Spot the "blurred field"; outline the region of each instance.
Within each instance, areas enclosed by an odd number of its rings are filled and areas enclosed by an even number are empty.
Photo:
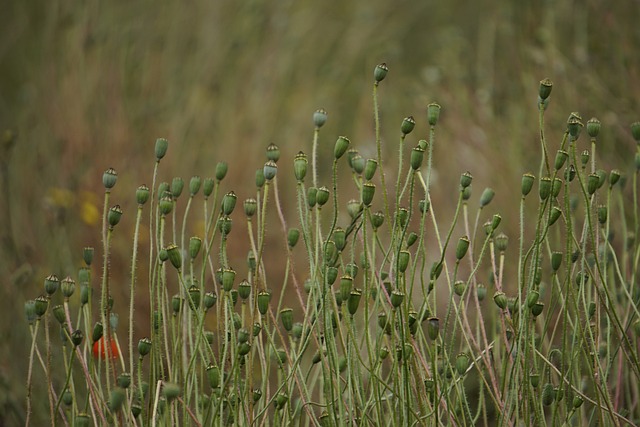
[[[548,119],[549,142],[555,151],[569,111],[579,111],[585,121],[595,115],[603,122],[599,152],[605,163],[630,156],[634,145],[627,126],[640,118],[640,28],[640,4],[636,1],[425,1],[254,1],[88,2],[3,2],[0,6],[0,122],[2,133],[0,222],[0,297],[6,306],[0,313],[0,425],[17,425],[23,419],[28,331],[22,310],[24,301],[41,293],[42,280],[47,274],[74,275],[84,246],[99,246],[102,171],[111,166],[120,173],[113,199],[125,209],[125,220],[114,250],[114,281],[126,281],[135,187],[150,183],[155,137],[169,138],[171,154],[163,165],[163,177],[212,176],[216,161],[226,160],[230,165],[226,188],[235,190],[241,201],[253,192],[253,170],[263,165],[264,148],[272,141],[282,148],[281,164],[289,166],[297,150],[310,151],[313,111],[323,106],[330,114],[322,133],[325,148],[332,146],[337,135],[347,135],[366,158],[374,154],[371,91],[373,67],[384,60],[391,70],[380,88],[384,144],[394,159],[401,118],[413,114],[418,122],[413,140],[426,137],[425,105],[436,100],[444,107],[435,152],[436,184],[433,197],[445,219],[461,172],[468,170],[474,175],[475,200],[484,186],[493,186],[497,194],[492,208],[502,214],[507,234],[517,226],[515,209],[521,173],[538,168],[527,160],[538,151],[536,98],[539,80],[547,76],[555,82]],[[281,190],[285,207],[291,205],[292,182],[283,180]],[[329,148],[320,152],[321,165],[332,152]],[[237,248],[237,260],[243,260],[247,249]]]

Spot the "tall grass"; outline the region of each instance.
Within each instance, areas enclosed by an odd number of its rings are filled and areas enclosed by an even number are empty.
[[[553,83],[542,80],[538,99],[539,157],[518,181],[504,184],[521,189],[509,212],[492,212],[493,188],[485,188],[474,203],[473,175],[462,171],[456,193],[436,203],[432,198],[435,152],[447,148],[438,135],[441,106],[431,102],[419,116],[398,120],[397,158],[383,156],[382,124],[395,119],[381,115],[381,105],[394,95],[386,92],[388,67],[382,63],[374,68],[372,107],[376,154],[366,159],[348,137],[340,136],[331,148],[322,130],[330,116],[322,109],[313,114],[313,132],[290,164],[281,164],[278,145],[268,145],[264,165],[253,173],[238,163],[217,163],[212,177],[168,180],[162,167],[172,148],[166,139],[157,139],[150,187],[140,186],[135,192],[137,206],[132,237],[118,228],[123,212],[111,195],[119,175],[111,168],[104,173],[102,248],[83,250],[84,266],[71,278],[46,277],[43,295],[25,304],[31,333],[26,424],[32,411],[31,389],[46,386],[51,424],[180,425],[530,425],[634,425],[640,423],[638,400],[640,315],[636,276],[639,262],[637,191],[640,150],[634,163],[606,172],[598,166],[600,122],[571,112],[558,142],[548,136],[545,120]],[[113,300],[111,289],[126,284],[112,280],[111,247],[116,240],[132,242],[128,300]],[[226,188],[227,171],[241,168],[253,193],[239,204],[240,189]],[[288,182],[295,187],[295,216],[285,215],[280,187]],[[239,240],[249,248],[245,266],[233,265],[228,249]],[[521,231],[510,239],[500,228],[503,217],[516,217]],[[149,315],[149,328],[134,323],[134,311]],[[285,254],[275,262],[264,261],[270,250]],[[632,124],[632,136],[640,144],[640,123]],[[633,186],[633,200],[623,196],[622,187]],[[141,240],[141,227],[148,223],[150,238]],[[120,325],[118,314],[127,312],[128,325]],[[188,229],[200,229],[196,236],[186,234]],[[139,257],[142,244],[149,259]]]

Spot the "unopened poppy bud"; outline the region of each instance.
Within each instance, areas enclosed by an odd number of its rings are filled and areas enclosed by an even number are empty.
[[[383,224],[384,220],[384,215],[381,211],[377,211],[371,215],[371,222],[374,229],[375,230],[377,230]]]
[[[461,176],[460,182],[461,190],[462,190],[470,186],[472,181],[472,176],[470,172],[464,172]]]
[[[441,107],[439,104],[435,103],[430,103],[427,107],[427,114],[428,122],[431,127],[436,126],[437,123],[439,119]]]
[[[167,253],[168,258],[171,263],[173,267],[179,270],[182,266],[182,255],[180,250],[176,244],[171,244],[165,248]]]
[[[224,268],[222,272],[222,286],[225,291],[228,292],[232,289],[234,282],[236,274],[235,270],[228,268]]]
[[[546,176],[540,179],[539,184],[539,195],[541,200],[546,200],[549,196],[551,193],[552,182],[550,177]]]
[[[313,121],[316,128],[321,128],[326,122],[328,114],[323,108],[316,110],[313,115]]]
[[[405,294],[397,290],[392,291],[392,292],[390,297],[391,303],[394,308],[398,308],[402,303],[404,299],[405,295]]]
[[[54,317],[61,325],[65,323],[66,321],[66,316],[64,308],[62,305],[55,305],[52,310]]]
[[[633,137],[638,144],[640,144],[640,121],[635,121],[637,122],[632,123],[630,127],[631,127],[631,132]]]
[[[117,172],[112,168],[108,168],[103,174],[103,185],[105,189],[109,190],[114,187],[117,181]]]
[[[155,144],[155,154],[157,161],[161,160],[166,154],[168,147],[169,142],[167,139],[163,138],[157,138]]]
[[[228,165],[226,162],[222,161],[223,162],[219,162],[216,164],[215,173],[215,177],[218,182],[222,181],[225,177],[227,173],[228,169]]]
[[[501,233],[496,236],[495,241],[496,249],[501,252],[507,251],[506,250],[508,242],[508,237],[505,233]]]
[[[432,340],[436,340],[439,334],[440,325],[440,321],[439,318],[435,317],[431,317],[427,319],[427,333],[430,339]]]
[[[172,180],[170,190],[171,193],[173,198],[176,199],[180,197],[184,188],[184,180],[180,177],[174,177]]]
[[[284,328],[287,332],[290,332],[293,326],[293,310],[290,308],[285,308],[280,311],[280,317],[282,324]]]
[[[589,195],[593,195],[598,188],[599,180],[600,180],[598,174],[594,173],[593,173],[588,176],[587,181],[587,190],[589,194]]]
[[[539,86],[539,96],[541,100],[546,100],[550,95],[552,90],[553,84],[551,80],[547,78],[546,78],[542,80],[541,79]]]
[[[223,214],[228,216],[232,213],[234,209],[236,204],[237,198],[236,194],[232,191],[230,191],[223,197],[221,205],[221,209]]]
[[[411,133],[415,126],[415,119],[411,116],[407,116],[409,117],[404,118],[401,125],[401,131],[403,135],[407,135],[407,134]]]
[[[362,185],[362,202],[364,206],[368,207],[371,205],[375,192],[376,186],[372,182],[368,181]]]
[[[138,351],[141,357],[145,357],[149,353],[151,349],[152,343],[150,339],[145,337],[145,338],[140,339],[138,343]]]
[[[374,176],[377,169],[378,163],[375,159],[367,159],[365,165],[364,172],[364,176],[367,181],[368,181],[372,180]]]
[[[288,231],[287,235],[287,239],[289,248],[293,249],[296,245],[299,239],[300,234],[300,230],[297,228],[290,228]]]
[[[123,212],[119,205],[114,205],[116,206],[111,207],[108,213],[107,219],[109,224],[112,228],[116,226],[119,222],[122,216]]]
[[[461,296],[463,295],[465,290],[466,290],[466,282],[462,281],[463,280],[459,280],[455,282],[453,286],[454,292],[457,296]]]
[[[590,137],[595,139],[598,135],[600,130],[601,124],[599,120],[597,118],[593,117],[587,121],[587,132]]]
[[[410,258],[410,254],[409,251],[404,250],[399,252],[398,257],[398,271],[403,274],[406,270],[408,266]]]
[[[527,173],[522,176],[521,190],[523,197],[528,195],[532,188],[535,178],[531,173]]]
[[[203,194],[206,200],[213,192],[215,184],[215,182],[213,178],[205,178],[204,182],[203,183]]]
[[[159,204],[159,210],[161,214],[161,215],[165,216],[169,214],[173,209],[173,201],[170,196],[166,195],[160,199]]]
[[[271,298],[271,293],[270,293],[266,291],[262,291],[258,293],[257,298],[257,303],[258,309],[261,315],[265,315],[267,312],[269,307],[269,303]]]
[[[273,143],[270,143],[267,148],[266,151],[266,155],[268,160],[272,161],[275,163],[277,163],[280,157],[280,150],[278,146]]]
[[[47,276],[44,281],[44,288],[47,295],[52,296],[58,289],[60,285],[60,282],[57,276],[52,274],[52,275]]]
[[[374,79],[376,83],[376,84],[382,81],[386,76],[388,72],[388,68],[386,64],[384,62],[377,65],[376,66],[374,70]]]
[[[66,278],[62,280],[61,285],[61,290],[64,297],[68,299],[72,296],[75,290],[76,282],[71,277],[67,276]]]
[[[422,148],[418,147],[414,147],[412,150],[411,154],[410,161],[411,168],[415,171],[419,170],[422,164],[424,157],[424,151]]]
[[[467,353],[461,353],[457,355],[455,363],[457,373],[462,376],[463,375],[464,375],[469,367],[470,363],[470,359]]]
[[[306,154],[301,151],[294,157],[294,173],[295,177],[298,182],[303,182],[306,175],[307,171],[308,162]]]
[[[506,295],[502,292],[496,292],[493,297],[495,303],[500,309],[504,310],[507,306],[508,301]]]
[[[277,170],[277,165],[274,161],[270,160],[265,163],[265,164],[263,168],[263,174],[265,180],[270,181],[276,176]],[[257,178],[255,182],[258,182]]]
[[[317,189],[316,198],[316,203],[317,203],[319,207],[321,207],[325,204],[326,204],[329,198],[329,190],[327,187],[323,186]]]
[[[480,198],[480,207],[482,208],[489,204],[492,200],[495,194],[495,191],[491,188],[485,188]]]
[[[347,137],[341,136],[339,136],[335,144],[334,151],[334,155],[335,159],[338,159],[342,157],[349,147],[350,141]]]

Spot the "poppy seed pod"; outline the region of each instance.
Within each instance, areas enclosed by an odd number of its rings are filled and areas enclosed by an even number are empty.
[[[587,132],[589,136],[593,139],[595,139],[598,135],[600,130],[601,124],[599,120],[597,118],[593,117],[587,121]]]
[[[607,221],[607,207],[604,205],[599,205],[597,208],[597,214],[598,222],[602,225],[604,225]]]
[[[306,154],[301,151],[294,157],[294,173],[295,177],[298,182],[303,182],[306,175],[307,171],[308,162]]]
[[[640,121],[635,121],[637,122],[632,123],[630,127],[631,128],[631,132],[634,139],[639,145],[640,143]]]
[[[403,274],[406,270],[408,266],[410,258],[410,254],[409,251],[403,250],[398,253],[398,271]]]
[[[171,244],[165,248],[168,256],[169,261],[170,261],[174,268],[180,270],[182,266],[182,255],[180,250],[176,244]]]
[[[335,144],[334,151],[334,156],[336,160],[342,157],[349,147],[350,141],[347,137],[343,136],[339,136]]]
[[[615,169],[612,169],[609,175],[609,179],[610,187],[612,187],[620,180],[621,174],[619,170]]]
[[[508,301],[506,296],[504,292],[499,291],[494,294],[493,298],[495,303],[499,308],[503,310],[507,307],[507,303]]]
[[[137,203],[141,206],[145,204],[148,200],[150,196],[150,189],[145,185],[140,185],[136,191],[136,199]]]
[[[274,161],[270,160],[265,163],[265,164],[263,168],[263,173],[264,177],[267,181],[271,181],[276,176],[277,170],[277,165]]]
[[[228,268],[224,268],[222,271],[222,286],[224,290],[224,291],[228,292],[232,289],[234,282],[236,274],[235,270]]]
[[[489,204],[492,200],[495,194],[495,192],[492,188],[486,187],[480,197],[480,207],[482,208]]]
[[[357,155],[354,155],[351,161],[351,166],[354,172],[358,174],[362,174],[365,169],[366,162],[364,158],[359,154],[355,154]]]
[[[66,316],[63,305],[55,305],[52,310],[54,317],[61,325],[65,323],[66,321]]]
[[[397,211],[396,220],[398,225],[399,224],[401,228],[403,228],[407,225],[408,217],[408,211],[406,208],[402,207]]]
[[[191,178],[189,184],[189,189],[190,195],[191,197],[195,196],[198,192],[200,188],[201,184],[201,177],[196,175]]]
[[[190,301],[189,305],[191,309],[196,309],[200,306],[201,296],[201,292],[199,288],[195,285],[193,285],[189,287],[188,292],[188,297]]]
[[[249,218],[253,217],[257,209],[257,201],[253,198],[249,198],[245,200],[243,204],[244,210],[245,215]]]
[[[109,190],[114,187],[117,181],[117,172],[112,168],[108,168],[103,174],[103,185],[105,189]]]
[[[228,169],[228,165],[227,163],[223,161],[224,162],[219,162],[216,164],[215,173],[215,177],[218,182],[222,181],[225,177],[227,173]]]
[[[372,182],[368,181],[362,185],[362,202],[364,206],[368,207],[371,205],[375,192],[376,186]]]
[[[210,309],[217,301],[217,295],[213,292],[206,292],[203,299],[203,304],[206,310]]]
[[[552,192],[551,190],[552,196],[553,198],[557,198],[560,192],[563,183],[561,179],[557,177],[553,179],[552,188]]]
[[[461,280],[457,280],[454,284],[453,286],[454,292],[457,296],[461,296],[463,295],[465,290],[466,290],[466,282],[465,282]]]
[[[507,251],[506,250],[508,242],[508,237],[505,233],[500,233],[499,235],[495,237],[495,241],[496,249],[501,252]]]
[[[384,214],[380,211],[376,211],[378,212],[374,212],[371,216],[371,220],[372,226],[376,231],[383,224],[384,220]]]
[[[530,192],[532,188],[535,178],[534,174],[529,173],[525,173],[522,178],[521,189],[521,190],[523,197],[527,196]]]
[[[414,147],[412,150],[411,154],[410,161],[411,168],[415,171],[419,170],[422,164],[424,156],[424,149],[423,149],[419,147]]]
[[[264,316],[267,312],[268,310],[271,297],[271,293],[270,293],[266,291],[262,291],[258,293],[257,298],[257,304],[260,314]]]
[[[263,187],[266,181],[265,177],[264,168],[264,167],[256,170],[255,177],[255,183],[257,188],[260,189]]]
[[[168,147],[169,142],[167,139],[163,138],[157,138],[155,144],[155,154],[157,161],[161,160],[166,154]]]
[[[61,291],[64,297],[67,299],[71,297],[75,291],[76,283],[71,277],[67,276],[66,278],[62,280],[61,285]]]
[[[537,302],[532,306],[530,308],[531,312],[534,317],[535,317],[539,316],[542,312],[544,308],[544,303],[538,302]]]
[[[341,277],[340,282],[340,296],[343,301],[346,301],[349,297],[349,295],[352,289],[353,279],[351,276],[345,275]]]
[[[230,233],[232,229],[232,224],[233,222],[231,218],[227,216],[223,216],[218,219],[217,225],[219,230],[223,236],[224,237],[225,237],[230,234]]]
[[[243,300],[246,300],[250,295],[252,286],[251,285],[247,280],[242,280],[238,286],[238,293],[239,297]]]
[[[588,176],[587,181],[587,190],[589,194],[589,195],[593,195],[598,188],[599,181],[599,177],[597,173],[593,173]]]
[[[119,222],[122,216],[123,212],[119,205],[114,205],[116,206],[111,207],[108,213],[107,218],[110,227],[112,228],[116,226]]]
[[[210,387],[214,389],[218,388],[220,384],[220,371],[219,367],[212,364],[206,368],[207,375],[209,382]]]
[[[234,209],[236,204],[237,198],[236,194],[232,191],[231,191],[224,195],[224,196],[222,200],[221,207],[222,213],[225,215],[231,215]]]
[[[427,319],[427,333],[430,339],[432,340],[436,340],[439,334],[440,325],[440,321],[439,318],[435,317],[431,317]]]
[[[567,128],[569,132],[570,135],[575,139],[577,139],[583,126],[583,124],[580,119],[579,116],[575,116],[573,112],[567,122]]]
[[[561,216],[562,212],[559,207],[555,206],[553,207],[552,207],[550,211],[549,218],[548,226],[550,226],[554,224],[559,218]]]
[[[202,243],[202,239],[196,236],[192,236],[189,241],[189,255],[192,260],[196,258],[201,248]]]
[[[374,176],[377,169],[378,163],[375,159],[367,159],[365,165],[364,172],[364,176],[367,181],[368,181],[372,180]]]
[[[125,390],[120,387],[116,387],[111,390],[109,399],[108,404],[109,409],[113,412],[117,412],[121,408],[123,404],[126,399],[126,395]]]
[[[350,315],[355,315],[358,309],[362,294],[362,291],[359,289],[353,289],[350,293],[347,302],[347,309]]]
[[[290,308],[285,308],[280,311],[280,318],[283,326],[286,331],[289,332],[292,330],[293,324],[293,310]]]
[[[215,182],[213,178],[205,178],[204,182],[203,183],[203,193],[205,200],[213,193]]]
[[[167,194],[160,199],[159,204],[159,210],[162,216],[165,216],[169,214],[173,209],[173,202],[170,196]]]
[[[326,110],[320,108],[313,113],[313,121],[316,128],[321,128],[326,122],[328,114],[327,114]]]
[[[549,196],[551,192],[552,182],[551,183],[551,178],[547,176],[540,178],[539,185],[539,196],[541,200],[546,200]]]
[[[287,239],[289,248],[293,249],[296,245],[299,239],[300,234],[300,230],[297,228],[290,228],[288,231],[287,235]]]
[[[431,127],[436,126],[437,123],[439,119],[441,107],[439,104],[435,103],[430,103],[427,107],[427,114],[428,122]]]
[[[464,236],[459,239],[459,240],[456,247],[456,256],[457,260],[460,260],[464,258],[468,250],[470,242],[468,236]]]
[[[467,171],[468,172],[465,172],[461,175],[460,184],[462,190],[463,190],[471,185],[473,179],[471,173]]]
[[[182,178],[180,177],[174,177],[171,184],[171,188],[170,190],[173,198],[176,199],[181,195],[184,188],[184,182]]]
[[[429,212],[430,204],[430,202],[431,201],[422,199],[423,200],[420,200],[418,204],[419,210],[421,214],[425,214]]]
[[[382,81],[386,76],[388,72],[388,66],[384,62],[377,65],[376,66],[374,70],[374,79],[376,83],[376,84]]]
[[[415,120],[413,116],[408,116],[403,119],[401,126],[401,131],[403,135],[407,135],[412,132],[415,126]]]
[[[138,351],[141,357],[147,356],[146,355],[150,352],[152,344],[151,340],[149,338],[145,337],[145,338],[140,339],[138,343]]]
[[[405,294],[397,290],[392,291],[392,292],[390,297],[391,303],[394,308],[398,308],[402,303],[404,299],[405,295]]]
[[[412,231],[413,232],[410,232],[407,238],[406,247],[409,248],[417,241],[419,236],[418,235],[417,233]]]
[[[272,161],[275,163],[277,163],[280,157],[280,151],[278,147],[278,146],[273,143],[270,143],[266,149],[266,153],[267,159]]]
[[[558,150],[556,154],[554,165],[556,171],[561,169],[564,165],[569,156],[567,151],[563,150]]]
[[[325,186],[323,186],[317,189],[316,198],[316,203],[317,203],[319,207],[321,207],[328,202],[329,196],[330,194],[329,189]]]
[[[546,100],[550,95],[552,90],[553,84],[551,80],[547,78],[546,78],[542,80],[541,79],[539,86],[539,98],[542,100]]]
[[[486,287],[482,284],[478,284],[476,287],[476,291],[477,297],[479,301],[483,301],[486,296],[487,291]]]
[[[326,276],[326,283],[330,286],[334,284],[337,279],[338,274],[338,270],[336,267],[330,266],[331,267],[327,267]]]
[[[60,283],[60,282],[57,276],[52,274],[52,275],[47,276],[44,281],[44,288],[47,295],[52,296],[58,290]]]
[[[457,355],[455,363],[456,369],[456,370],[460,376],[464,375],[469,367],[470,363],[470,359],[467,353],[461,353]]]

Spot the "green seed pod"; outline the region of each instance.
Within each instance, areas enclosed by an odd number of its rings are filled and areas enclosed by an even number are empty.
[[[171,198],[170,185],[168,182],[161,182],[158,186],[157,192],[159,200],[163,197],[167,197]]]
[[[602,169],[598,169],[596,172],[596,173],[598,176],[598,183],[597,188],[599,189],[603,186],[606,181],[607,177],[607,173]]]
[[[404,118],[401,124],[401,130],[402,134],[406,136],[407,135],[412,132],[415,126],[415,120],[413,116],[409,116]]]
[[[324,251],[324,259],[327,265],[334,265],[334,263],[338,256],[338,253],[337,248],[334,241],[332,240],[328,240],[325,242]]]
[[[63,305],[55,305],[52,310],[54,317],[61,325],[65,323],[66,321],[66,316]]]
[[[202,243],[202,239],[196,236],[192,236],[189,241],[189,255],[192,260],[196,258],[201,248]]]
[[[114,205],[116,206],[111,207],[108,213],[107,218],[110,227],[112,228],[116,226],[119,222],[122,216],[123,212],[119,205]]]
[[[429,212],[430,204],[431,203],[427,200],[423,200],[425,199],[421,200],[420,200],[418,204],[419,210],[421,214],[425,214]]]
[[[66,298],[67,299],[71,297],[75,291],[76,283],[71,277],[67,276],[66,278],[62,280],[61,285],[61,291],[65,299]]]
[[[131,412],[135,419],[138,419],[139,415],[142,413],[142,408],[139,404],[133,403],[131,406]]]
[[[223,197],[221,205],[221,208],[223,215],[231,215],[234,209],[236,204],[237,198],[236,194],[232,191],[230,191]]]
[[[372,182],[368,181],[362,185],[362,202],[364,206],[368,207],[371,205],[375,192],[376,186]]]
[[[293,310],[290,308],[285,308],[280,311],[280,319],[284,328],[287,332],[291,332],[293,325]]]
[[[508,237],[505,233],[501,233],[495,237],[495,241],[496,249],[501,252],[505,252],[507,247],[508,241]]]
[[[396,217],[397,225],[398,223],[401,228],[404,228],[407,224],[408,218],[408,214],[409,214],[407,209],[403,207],[401,207],[398,211]]]
[[[196,309],[200,306],[201,296],[201,291],[197,286],[193,285],[189,287],[188,291],[188,295],[190,302],[190,306],[192,309]]]
[[[210,309],[217,301],[217,296],[218,295],[213,292],[205,292],[203,300],[203,304],[206,310]]]
[[[553,198],[557,198],[562,188],[563,181],[559,178],[554,178],[553,181],[551,194]]]
[[[60,285],[60,282],[57,276],[52,274],[52,275],[47,276],[44,281],[44,288],[47,295],[52,296],[58,289]]]
[[[224,291],[228,292],[232,289],[234,282],[236,274],[235,270],[228,268],[224,268],[222,271],[222,286],[224,290]]]
[[[362,202],[354,199],[352,199],[347,202],[347,211],[349,214],[352,220],[355,220],[360,212],[363,210],[363,206]],[[363,186],[363,191],[364,189],[364,184]]]
[[[415,244],[419,237],[417,233],[412,231],[413,232],[410,232],[407,238],[406,247],[409,248]]]
[[[462,236],[459,240],[456,247],[456,256],[457,260],[461,260],[465,257],[469,247],[470,243],[469,238],[466,236]]]
[[[130,386],[131,382],[131,374],[126,372],[122,372],[117,378],[117,386],[126,389]]]
[[[147,356],[146,355],[150,352],[152,344],[151,340],[149,338],[145,337],[145,338],[140,339],[138,343],[138,351],[141,357]]]
[[[243,300],[245,300],[250,297],[251,289],[251,284],[246,280],[242,280],[238,286],[238,293],[239,297]]]
[[[389,354],[389,350],[387,346],[382,346],[378,351],[378,355],[381,360],[385,360],[388,356]]]
[[[148,200],[150,196],[150,189],[145,185],[140,185],[136,191],[136,200],[139,206],[141,206],[145,204]]]
[[[443,267],[443,263],[441,262],[434,262],[432,265],[430,274],[430,278],[433,280],[437,280],[442,272]]]
[[[184,182],[182,178],[180,177],[174,177],[172,181],[171,186],[170,192],[171,192],[173,198],[176,199],[181,195],[184,188]]]
[[[225,177],[227,173],[228,169],[228,165],[226,162],[222,161],[223,162],[219,162],[216,164],[215,173],[215,177],[218,182],[222,181]]]
[[[552,252],[551,258],[551,262],[552,270],[555,272],[560,268],[562,260],[563,254],[560,252]]]
[[[482,208],[489,204],[492,200],[495,194],[494,190],[490,188],[485,188],[480,198],[480,207]]]
[[[545,406],[549,406],[554,402],[556,395],[556,393],[554,389],[552,384],[548,383],[547,383],[543,386],[542,393],[542,401]]]
[[[552,182],[550,177],[546,176],[540,179],[539,184],[539,195],[541,200],[546,200],[549,196],[551,192]]]
[[[467,353],[461,353],[457,355],[455,363],[456,369],[456,370],[460,376],[464,375],[467,371],[470,365],[470,359]]]
[[[284,394],[283,393],[279,393],[276,397],[275,404],[276,410],[280,410],[284,408],[288,401],[288,397]]]
[[[205,178],[204,182],[203,183],[203,194],[205,198],[205,200],[212,194],[215,186],[215,182],[213,178]]]
[[[564,165],[569,156],[567,151],[562,150],[558,150],[556,154],[554,166],[556,171],[560,170]]]
[[[465,188],[461,190],[462,196],[462,201],[466,203],[470,198],[471,196],[471,186]]]
[[[261,168],[256,170],[255,177],[255,183],[257,188],[260,189],[263,187],[266,181],[264,172],[264,168]]]
[[[260,333],[262,329],[262,325],[260,323],[256,322],[253,325],[252,331],[252,335],[255,337],[257,337]]]
[[[479,302],[480,301],[484,300],[486,296],[487,291],[486,287],[482,284],[478,284],[476,288],[476,291]]]
[[[180,270],[182,266],[182,255],[180,250],[177,245],[171,244],[165,248],[167,252],[168,258],[175,269]]]
[[[109,409],[113,412],[117,412],[121,408],[123,404],[126,399],[126,395],[125,390],[120,387],[116,387],[111,390],[110,397],[108,403]]]
[[[358,174],[362,174],[364,172],[366,163],[365,159],[359,154],[355,154],[352,159],[351,162],[351,166],[354,172]]]
[[[567,123],[567,128],[569,132],[570,135],[575,139],[577,139],[583,126],[583,124],[579,118],[572,115],[568,120]]]
[[[589,195],[593,195],[598,188],[599,178],[598,174],[594,173],[593,173],[588,176],[587,181],[587,190],[589,194]]]
[[[294,157],[294,174],[297,181],[301,183],[303,182],[307,172],[308,162],[306,154],[301,151]]]
[[[114,187],[117,181],[117,172],[112,168],[108,168],[103,174],[103,185],[107,191]]]
[[[245,215],[249,218],[253,217],[257,209],[257,201],[253,198],[249,198],[245,200],[243,204],[244,210]]]
[[[293,324],[293,327],[291,333],[293,337],[297,340],[301,339],[303,332],[303,325],[301,322],[297,322]]]
[[[316,202],[320,208],[321,207],[327,203],[330,194],[329,189],[325,186],[323,186],[317,189]]]
[[[155,154],[157,161],[160,161],[165,155],[167,151],[169,143],[167,139],[163,138],[158,138],[155,143]]]
[[[317,195],[318,189],[314,187],[309,187],[307,191],[307,201],[310,209],[314,207],[316,205],[317,201]]]
[[[612,169],[609,175],[609,181],[610,187],[612,187],[620,180],[621,174],[619,170],[615,169]]]
[[[266,155],[268,160],[272,161],[275,163],[277,163],[280,157],[280,150],[278,146],[273,143],[270,143],[267,148],[266,151]]]
[[[366,162],[364,170],[364,176],[367,181],[368,181],[372,180],[374,176],[377,169],[378,163],[375,159],[367,159]]]
[[[341,252],[342,252],[346,245],[346,233],[344,229],[340,227],[336,227],[332,236],[334,242],[335,242],[337,250]]]
[[[39,318],[43,316],[46,312],[49,304],[47,297],[41,295],[35,299],[34,309],[37,317]]]
[[[582,405],[584,401],[584,399],[579,395],[575,395],[572,401],[573,408],[576,409],[580,408]]]
[[[313,115],[313,120],[314,124],[317,129],[321,128],[326,122],[327,118],[327,113],[323,108],[316,110]]]
[[[342,157],[349,147],[350,141],[347,137],[343,136],[339,136],[335,144],[334,151],[334,156],[336,160]]]
[[[405,294],[397,290],[395,290],[391,292],[390,300],[391,298],[391,303],[394,308],[398,308],[402,303],[404,299],[405,295]]]
[[[546,100],[549,96],[550,95],[552,90],[553,84],[551,80],[547,78],[541,80],[539,86],[539,98],[542,100]]]
[[[94,254],[94,248],[92,247],[85,247],[83,250],[83,260],[87,266],[91,266],[93,258]]]
[[[254,403],[258,402],[261,398],[262,396],[262,392],[259,388],[255,388],[253,391],[252,396]]]
[[[531,290],[527,295],[526,300],[526,304],[528,308],[532,308],[538,301],[539,297],[539,291],[535,290]]]
[[[261,315],[265,315],[267,312],[269,307],[269,303],[271,298],[271,293],[266,291],[262,291],[258,293],[257,298],[257,303],[258,309]]]
[[[329,286],[333,285],[337,279],[338,273],[338,269],[332,266],[327,268],[326,277],[326,281]]]
[[[212,389],[216,389],[219,387],[220,383],[220,371],[219,367],[212,364],[210,364],[206,369],[207,375],[209,382],[209,384]]]
[[[602,225],[606,224],[607,220],[607,207],[604,205],[599,205],[597,208],[597,214],[598,222]]]
[[[640,143],[640,121],[635,121],[637,122],[632,123],[630,127],[631,128],[631,132],[634,139],[639,145]]]
[[[168,259],[168,253],[166,249],[164,248],[162,248],[159,252],[158,254],[158,258],[161,263],[163,263],[167,261]]]
[[[377,211],[371,215],[371,221],[372,227],[376,230],[380,227],[381,227],[384,221],[384,215],[381,211]]]
[[[221,234],[225,237],[229,235],[232,229],[232,224],[233,222],[231,218],[227,216],[223,216],[218,219],[217,225],[219,230]]]
[[[410,258],[410,254],[409,251],[404,250],[399,252],[398,257],[398,271],[403,274],[406,270],[408,266]]]
[[[242,342],[244,343],[239,343],[238,348],[238,355],[242,357],[243,356],[247,355],[250,352],[251,348],[251,344],[247,342]]]
[[[440,324],[439,318],[435,317],[431,317],[427,319],[427,333],[430,339],[432,340],[436,340],[439,334]]]
[[[436,126],[437,123],[439,119],[441,107],[439,104],[435,103],[430,103],[427,107],[427,114],[428,122],[431,127]]]
[[[182,303],[183,301],[180,295],[176,294],[172,297],[171,301],[171,305],[173,314],[175,317],[180,311],[182,307]]]
[[[466,284],[463,280],[459,280],[455,282],[453,286],[454,292],[457,296],[462,296],[464,293],[466,289]]]
[[[255,274],[256,268],[256,260],[254,252],[250,249],[247,254],[247,265],[250,271]]]
[[[534,372],[532,371],[529,376],[530,384],[531,384],[533,388],[537,388],[539,386],[540,376],[537,372]]]
[[[272,357],[278,364],[281,368],[287,361],[287,356],[285,350],[281,348],[271,352]]]
[[[376,83],[376,84],[382,81],[386,76],[388,72],[388,68],[386,64],[384,62],[377,65],[376,66],[374,70],[374,79]]]
[[[555,206],[551,208],[549,217],[549,221],[548,225],[550,226],[554,224],[560,217],[562,213],[562,212],[559,207]]]
[[[346,301],[349,297],[350,293],[352,289],[353,279],[352,277],[347,275],[343,275],[340,279],[340,287],[339,285],[340,292],[340,296],[342,301]]]
[[[94,325],[92,332],[92,344],[93,344],[100,340],[103,336],[103,326],[101,322],[96,322]]]
[[[502,310],[504,310],[507,306],[507,298],[504,292],[496,292],[493,297],[495,304]]]
[[[522,176],[521,190],[523,197],[527,196],[530,192],[532,188],[535,178],[535,176],[530,173],[527,173]]]
[[[532,315],[535,317],[539,316],[542,312],[544,308],[544,303],[538,302],[537,302],[532,306],[530,307]]]
[[[30,326],[31,325],[35,322],[36,318],[37,320],[36,310],[35,306],[36,304],[35,300],[29,300],[24,304],[25,315]]]
[[[411,154],[410,161],[411,168],[415,171],[419,170],[422,164],[424,157],[424,153],[425,151],[419,147],[414,147],[412,150]]]
[[[377,322],[379,327],[383,330],[387,328],[389,324],[388,318],[386,313],[384,312],[380,312],[378,315],[378,317]]]
[[[597,118],[593,117],[587,121],[587,132],[589,136],[593,139],[595,139],[598,135],[600,130],[601,124],[599,120]]]
[[[196,175],[191,178],[189,184],[189,188],[190,196],[193,197],[197,194],[200,188],[201,184],[201,177]]]
[[[350,293],[347,302],[347,308],[350,315],[355,315],[358,309],[362,294],[362,291],[359,289],[353,289]]]
[[[460,183],[461,191],[466,188],[470,186],[472,182],[472,177],[471,173],[467,171],[468,172],[464,172],[461,176]]]
[[[170,196],[168,195],[164,195],[159,201],[159,210],[161,214],[161,215],[165,216],[169,214],[173,209],[173,202]]]
[[[263,168],[263,173],[264,177],[267,181],[271,181],[276,176],[277,170],[277,165],[274,161],[270,160],[265,163],[265,164]]]
[[[68,388],[66,388],[63,393],[62,396],[62,401],[66,406],[70,406],[73,402],[73,395],[70,389]]]
[[[291,228],[288,230],[287,237],[288,245],[290,249],[293,249],[296,245],[299,239],[300,234],[300,230],[297,228]]]

